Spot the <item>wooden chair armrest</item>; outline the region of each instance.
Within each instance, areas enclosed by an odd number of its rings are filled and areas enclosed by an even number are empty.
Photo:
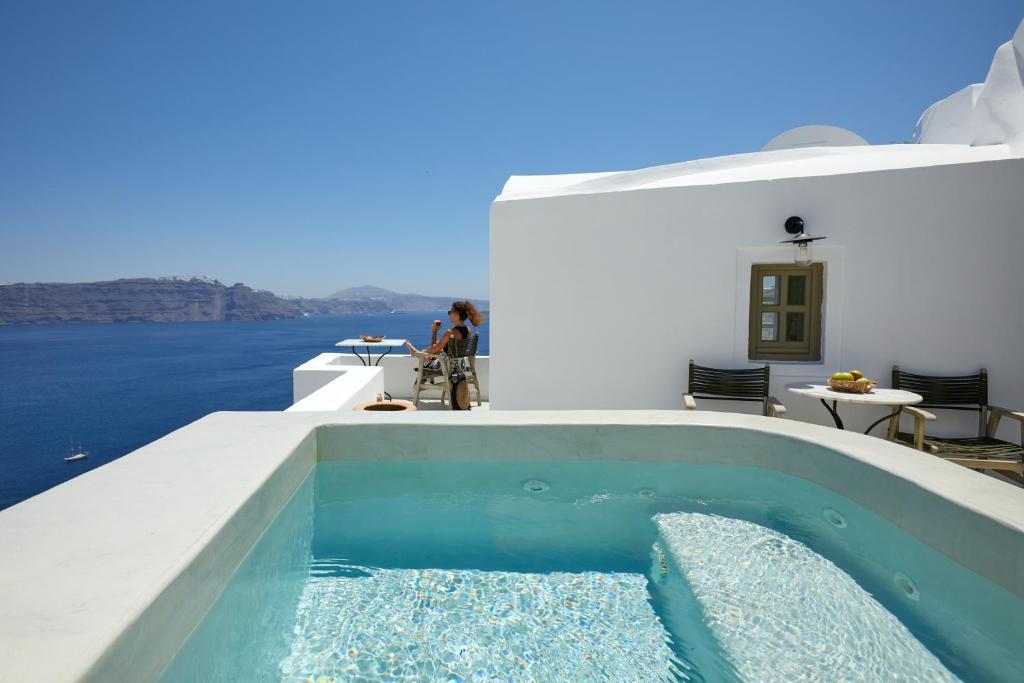
[[[1024,423],[1024,411],[1016,411],[997,406],[989,406],[990,414],[994,416],[1005,417]]]
[[[936,416],[928,411],[912,406],[904,406],[902,413],[911,415],[914,419],[914,448],[918,450],[924,450],[924,433],[925,423],[936,420]]]
[[[1016,411],[996,406],[989,406],[989,419],[987,427],[987,437],[994,438],[1001,418],[1004,417],[1018,421],[1020,425],[1020,442],[1024,446],[1024,411]]]
[[[688,394],[684,394],[683,399],[684,409],[689,410],[697,410],[696,401],[692,395]]]
[[[916,422],[918,420],[927,421],[933,421],[937,419],[935,415],[920,408],[912,406],[903,406],[903,412],[914,417]]]
[[[773,396],[768,396],[768,416],[781,418],[786,412],[786,408],[778,399]]]
[[[410,356],[416,360],[416,364],[414,370],[417,374],[421,373],[424,369],[430,355],[422,351],[414,353],[410,353]]]

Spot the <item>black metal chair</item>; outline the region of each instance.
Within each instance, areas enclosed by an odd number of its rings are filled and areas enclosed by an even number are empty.
[[[983,367],[977,374],[952,376],[933,376],[901,371],[898,365],[892,368],[892,388],[914,392],[924,397],[921,404],[904,407],[903,412],[914,417],[914,433],[899,432],[899,416],[894,416],[890,422],[889,437],[921,450],[973,469],[984,470],[996,470],[1016,480],[1024,482],[1024,411],[1014,411],[988,404],[988,373]],[[969,437],[933,437],[925,435],[925,424],[937,419],[929,410],[947,410],[978,412],[978,435]],[[995,435],[1002,417],[1019,421],[1021,429],[1021,443],[1017,444],[997,439]]]
[[[683,396],[684,408],[688,410],[697,410],[696,399],[749,401],[762,403],[762,414],[771,417],[780,417],[786,413],[786,407],[774,397],[769,395],[770,368],[766,365],[762,368],[752,369],[720,369],[696,365],[692,359],[689,361],[688,384],[688,393]]]

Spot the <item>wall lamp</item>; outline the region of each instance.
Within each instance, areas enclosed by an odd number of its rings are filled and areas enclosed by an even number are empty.
[[[812,242],[827,238],[825,237],[814,237],[804,232],[804,223],[803,219],[797,216],[791,216],[786,220],[784,225],[787,233],[795,236],[791,239],[783,240],[782,243],[789,243],[794,245],[794,261],[797,265],[806,266],[812,262]]]

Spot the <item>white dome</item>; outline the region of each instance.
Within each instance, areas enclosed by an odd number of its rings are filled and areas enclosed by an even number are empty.
[[[791,129],[776,136],[765,145],[762,151],[769,151],[808,147],[863,146],[871,144],[855,133],[839,127],[823,125],[809,125]]]

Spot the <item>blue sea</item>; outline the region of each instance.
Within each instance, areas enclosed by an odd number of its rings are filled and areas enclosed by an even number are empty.
[[[430,322],[445,315],[433,312],[384,315],[325,316],[291,320],[171,323],[89,324],[29,326],[0,326],[0,510],[124,455],[209,413],[224,410],[282,410],[291,404],[293,368],[320,353],[340,351],[333,346],[337,341],[368,333],[408,339],[420,347],[429,341]],[[63,460],[78,445],[90,454],[85,460],[68,463]],[[479,354],[488,354],[488,324],[482,326]]]

